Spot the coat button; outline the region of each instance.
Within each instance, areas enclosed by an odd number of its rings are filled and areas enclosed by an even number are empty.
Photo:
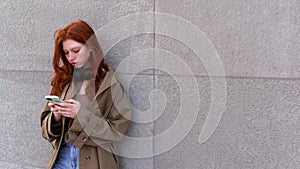
[[[86,161],[90,160],[90,156],[86,156],[85,160],[88,160]]]
[[[84,142],[88,140],[87,139],[84,135],[82,138],[82,142],[83,140]]]

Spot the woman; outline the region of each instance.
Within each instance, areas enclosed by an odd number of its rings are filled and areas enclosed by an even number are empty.
[[[52,82],[52,89],[50,94],[60,96],[66,102],[51,102],[46,105],[41,114],[42,137],[51,142],[54,148],[48,167],[55,169],[61,168],[64,169],[112,169],[119,168],[119,164],[117,154],[117,144],[122,138],[129,125],[131,111],[129,102],[122,86],[114,71],[109,65],[105,64],[103,54],[94,32],[90,26],[85,22],[80,20],[72,23],[61,29],[56,32],[55,47],[53,61],[53,65],[55,73]]]

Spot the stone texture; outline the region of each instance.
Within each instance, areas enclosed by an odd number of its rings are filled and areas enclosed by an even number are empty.
[[[52,148],[41,136],[39,114],[44,105],[43,96],[49,93],[52,73],[51,61],[53,52],[54,31],[76,19],[83,19],[90,23],[96,32],[102,47],[106,53],[105,58],[118,72],[134,108],[133,117],[127,136],[140,139],[153,137],[153,143],[141,148],[141,152],[153,153],[156,157],[120,158],[122,169],[154,168],[217,168],[231,169],[240,168],[298,168],[300,159],[299,130],[299,79],[300,75],[299,44],[300,0],[273,1],[263,0],[246,1],[216,0],[205,1],[183,0],[150,0],[100,1],[85,0],[75,3],[69,0],[63,2],[56,0],[46,2],[17,0],[13,1],[3,0],[0,5],[1,16],[0,35],[0,80],[1,92],[0,131],[1,137],[0,168],[21,168],[30,169],[45,168]],[[210,50],[206,49],[212,45],[222,61],[227,79],[227,97],[225,111],[217,129],[205,143],[199,144],[198,139],[211,106],[212,80],[220,80],[209,75],[206,63],[198,57],[209,58]],[[137,13],[154,12],[169,13],[188,24],[175,25],[169,29],[174,33],[181,29],[184,39],[179,39],[160,33],[163,26],[173,25],[169,21],[162,25],[159,21],[161,14],[141,15]],[[169,138],[163,138],[163,134],[170,130],[182,114],[188,112],[185,117]],[[175,136],[182,132],[188,134],[174,147],[161,152],[159,151],[180,138]],[[200,33],[209,40],[198,43],[199,37],[188,34],[194,31]],[[193,126],[189,132],[182,127],[187,119],[191,121]],[[202,53],[198,56],[193,45],[202,49]],[[179,109],[186,102],[190,107]],[[195,109],[198,108],[198,116],[194,117]],[[199,86],[193,85],[195,79]],[[199,97],[195,97],[198,91]],[[133,16],[128,18],[123,16]]]
[[[144,75],[137,75],[119,74],[119,76],[125,89],[129,96],[129,98],[133,112],[132,113],[132,125],[140,125],[140,127],[134,127],[128,134],[133,137],[147,137],[152,136],[152,126],[147,133],[143,128],[140,128],[144,125],[152,125],[151,123],[147,123],[143,122],[141,117],[142,117],[139,113],[147,112],[147,110],[153,109],[150,107],[153,106],[150,99],[149,100],[149,96],[154,88],[154,81],[152,76]]]
[[[227,76],[267,77],[299,77],[299,34],[299,14],[300,2],[297,0],[279,1],[255,0],[250,2],[225,0],[225,1],[214,0],[210,1],[201,1],[187,0],[183,1],[177,0],[173,1],[155,0],[155,11],[174,15],[185,20],[190,23],[195,25],[199,30],[204,32],[214,46],[223,64]],[[193,62],[195,60],[192,52],[183,47],[178,42],[182,42],[182,39],[173,40],[170,36],[162,39],[158,40],[158,47],[167,48],[171,51],[175,51],[185,60],[191,59],[193,61],[186,61],[194,70],[198,66],[200,71],[196,71],[197,75],[203,75],[202,67],[201,63]],[[189,24],[176,28],[189,30]],[[194,36],[189,36],[190,41],[195,41]],[[183,51],[177,50],[182,47]],[[184,54],[188,52],[188,56]]]
[[[299,116],[297,112],[299,107],[299,92],[300,80],[255,79],[239,78],[227,78],[227,93],[226,108],[218,127],[206,143],[199,144],[198,139],[205,120],[203,117],[208,110],[210,105],[209,98],[210,94],[209,87],[209,79],[198,77],[198,82],[200,87],[201,95],[205,98],[202,102],[197,120],[193,128],[184,139],[184,140],[172,149],[155,157],[154,162],[155,168],[224,168],[228,169],[243,168],[297,168],[299,165],[299,132],[300,127],[299,122]],[[164,116],[155,122],[155,136],[175,124],[171,121],[177,117],[179,96],[181,94],[179,90],[172,90],[177,88],[172,77],[157,76],[157,87],[165,89],[165,93],[176,100],[169,99],[169,106],[166,107]],[[187,80],[191,77],[181,77]],[[161,146],[154,144],[154,147]],[[191,100],[196,98],[190,98]]]
[[[0,72],[0,81],[2,90],[1,95],[1,121],[1,128],[0,132],[2,136],[0,143],[1,150],[0,154],[1,154],[0,161],[7,162],[12,165],[14,164],[41,167],[45,167],[48,160],[50,151],[53,147],[41,138],[41,132],[39,119],[41,111],[45,103],[44,96],[49,93],[50,87],[50,79],[53,73],[37,72]],[[7,165],[4,162],[3,165]]]
[[[167,75],[163,72],[166,72],[173,75],[182,76],[203,75],[207,75],[207,72],[203,63],[200,58],[190,47],[179,40],[158,34],[158,35],[155,36],[155,45],[156,49],[155,58],[155,66],[157,69],[156,73],[162,75]],[[176,66],[173,65],[176,64]]]
[[[11,169],[20,169],[18,168],[27,169],[44,169],[41,167],[37,167],[33,166],[21,165],[12,163],[2,162],[1,160],[0,164],[0,168]]]
[[[133,112],[132,113],[132,120],[130,124],[129,130],[128,130],[126,135],[129,137],[138,139],[149,138],[153,137],[153,122],[144,122],[142,116],[143,118],[144,113],[154,113],[151,111],[151,100],[149,100],[149,96],[154,87],[154,82],[152,76],[144,75],[137,75],[119,74],[119,76],[122,81],[122,83],[129,96],[130,101],[132,105]],[[132,158],[128,156],[124,156],[120,158],[121,164],[121,169],[136,169],[141,168],[152,169],[153,167],[153,157],[145,158],[138,157],[136,158]],[[143,150],[139,149],[135,149],[130,151],[136,151],[134,154],[138,153],[140,151],[145,151],[152,154],[153,148],[153,142],[152,144],[142,147]],[[127,151],[128,147],[121,147],[127,145],[121,144],[120,145],[119,149]],[[131,146],[137,146],[136,144]]]
[[[0,69],[19,70],[52,70],[50,63],[53,55],[54,32],[58,29],[75,20],[82,19],[90,23],[96,32],[103,26],[120,17],[139,12],[153,12],[153,2],[145,0],[123,1],[100,1],[102,2],[88,0],[75,3],[71,1],[65,1],[63,2],[56,0],[50,2],[28,1],[16,0],[18,1],[7,1],[1,4],[1,24],[0,29],[1,35],[0,50],[2,51],[0,55],[1,60]],[[102,41],[102,39],[110,39],[107,37],[99,37],[101,43],[105,44],[109,42]],[[107,36],[111,35],[114,32],[106,32]],[[135,25],[140,27],[142,25]],[[132,24],[132,29],[134,29]]]
[[[80,19],[86,20],[94,29],[96,33],[101,32],[102,28],[115,20],[131,14],[142,12],[151,12],[154,10],[153,1],[144,0],[124,1],[94,1],[88,0],[75,3],[71,1],[53,1],[49,2],[27,1],[18,0],[13,2],[7,1],[2,2],[0,6],[1,11],[0,40],[1,60],[0,67],[1,89],[5,91],[1,94],[3,98],[8,98],[1,102],[2,109],[1,114],[9,112],[8,116],[1,116],[1,133],[3,136],[1,142],[1,159],[3,168],[25,168],[25,165],[45,168],[49,158],[51,147],[46,141],[41,138],[39,119],[39,115],[44,103],[42,99],[44,95],[49,93],[50,81],[52,68],[51,64],[52,60],[54,40],[54,32],[58,29],[75,20]],[[117,33],[111,29],[104,32],[98,38],[103,47],[104,51],[109,52],[106,56],[107,60],[116,69],[123,59],[136,52],[140,49],[153,48],[153,35],[141,34],[134,34],[119,41],[113,41],[112,35]],[[152,135],[153,124],[149,123],[144,125],[140,124],[132,124],[129,134],[134,137],[140,137]],[[121,160],[125,167],[130,168],[135,168],[141,165],[145,165],[152,168],[153,164],[152,158],[148,159],[133,159]],[[129,27],[124,27],[119,31],[130,31],[138,29],[144,30],[138,17]],[[153,20],[150,16],[148,24],[144,24],[145,30],[149,29],[153,30]],[[144,109],[143,104],[134,105],[140,109]],[[114,44],[109,48],[105,48],[107,44]],[[147,74],[143,69],[139,74]],[[123,68],[121,73],[128,73]],[[153,60],[153,55],[150,54],[150,59]],[[147,70],[152,74],[153,70]],[[6,145],[7,141],[11,144]],[[38,87],[38,90],[32,87]],[[17,102],[22,104],[13,104]],[[154,84],[146,82],[150,85]],[[17,126],[12,128],[9,126]],[[143,31],[146,33],[150,31]]]
[[[154,52],[152,48],[154,47],[153,34],[139,34],[132,37],[127,38],[116,44],[107,52],[105,56],[106,62],[112,66],[118,73],[141,74],[146,74],[153,75],[154,59]]]

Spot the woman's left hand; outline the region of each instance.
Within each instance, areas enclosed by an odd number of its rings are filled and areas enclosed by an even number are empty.
[[[71,100],[66,100],[66,102],[65,103],[61,103],[57,102],[56,103],[55,107],[56,109],[62,116],[67,117],[74,119],[76,117],[81,105],[80,102],[73,99],[69,99]]]

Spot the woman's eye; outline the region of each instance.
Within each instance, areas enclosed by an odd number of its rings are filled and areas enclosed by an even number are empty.
[[[74,53],[78,53],[79,51],[80,50],[75,50]]]

